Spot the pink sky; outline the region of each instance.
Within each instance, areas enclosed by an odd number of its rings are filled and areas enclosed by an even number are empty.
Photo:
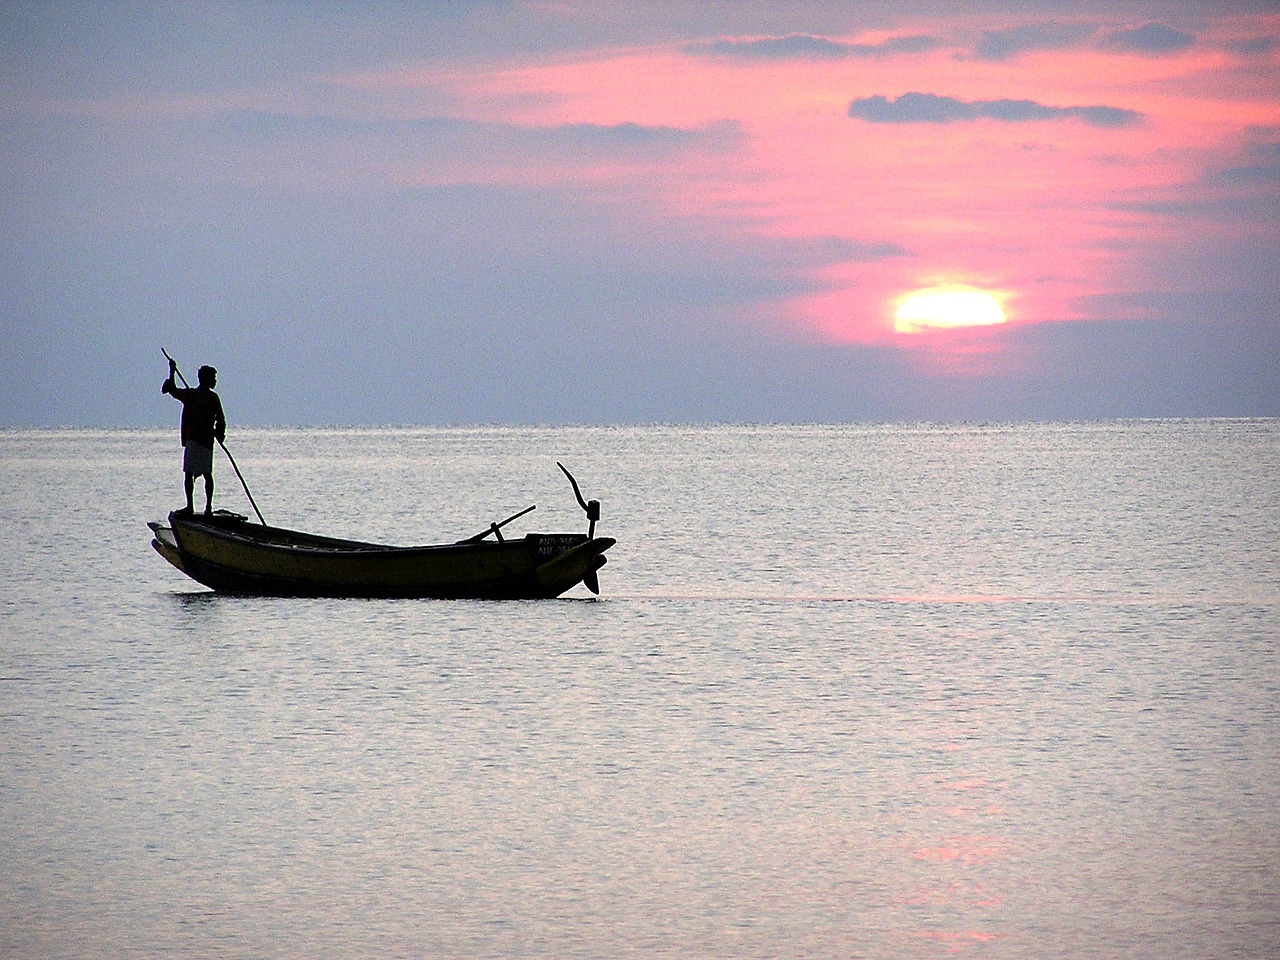
[[[1251,130],[1280,127],[1280,89],[1256,77],[1276,78],[1277,52],[1231,52],[1233,40],[1280,36],[1280,15],[1205,20],[1191,47],[1159,56],[1138,50],[1103,49],[1035,50],[1005,61],[980,61],[957,40],[930,49],[868,58],[753,60],[714,52],[714,40],[597,48],[543,62],[500,65],[443,77],[438,73],[361,79],[362,84],[451,89],[459,117],[541,128],[579,124],[708,130],[734,125],[741,133],[732,149],[694,151],[643,164],[587,162],[529,170],[482,167],[465,175],[583,181],[646,181],[672,216],[724,219],[738,228],[795,240],[846,241],[853,250],[898,246],[911,256],[837,260],[815,273],[822,290],[786,303],[761,305],[769,320],[827,340],[921,346],[954,369],[993,350],[990,329],[913,336],[893,333],[894,300],[908,291],[941,283],[968,284],[1000,295],[1011,323],[1066,321],[1090,316],[1078,298],[1125,291],[1143,283],[1143,262],[1153,246],[1175,243],[1184,225],[1117,208],[1136,201],[1175,200],[1219,158],[1232,156],[1247,143]],[[1065,115],[1029,122],[869,123],[848,116],[851,100],[880,95],[892,100],[915,90],[965,101],[1028,100],[1052,108],[1110,106],[1141,115],[1131,126],[1101,127]],[[894,29],[825,36],[824,41],[866,49],[912,35],[972,38],[983,21],[928,19]],[[1223,224],[1216,228],[1238,241],[1248,224]],[[1083,21],[1100,35],[1115,21]],[[744,44],[767,37],[730,37]]]
[[[452,4],[411,12],[338,4],[326,15],[217,2],[178,8],[140,4],[129,17],[88,16],[86,7],[16,4],[5,13],[3,174],[16,274],[5,308],[19,336],[3,370],[9,382],[51,385],[3,388],[1,413],[20,423],[60,403],[58,350],[113,351],[156,335],[216,351],[215,330],[244,330],[266,392],[274,348],[292,350],[317,382],[339,382],[399,358],[396,343],[417,343],[418,383],[452,384],[388,406],[354,406],[349,418],[819,418],[976,415],[1013,416],[1280,410],[1280,392],[1269,360],[1280,342],[1280,13],[1268,2],[1100,4],[1021,0],[959,4],[731,3],[599,3]],[[897,333],[893,310],[905,294],[943,283],[991,292],[1008,316],[1003,326]],[[456,370],[496,362],[509,383],[533,373],[503,368],[512,342],[526,343],[555,375],[492,397],[483,414]],[[585,377],[584,396],[562,402],[551,382]],[[319,416],[335,398],[316,391],[293,417]],[[577,414],[585,398],[608,397],[610,406]],[[68,257],[84,282],[66,287]],[[707,392],[690,403],[689,381]]]

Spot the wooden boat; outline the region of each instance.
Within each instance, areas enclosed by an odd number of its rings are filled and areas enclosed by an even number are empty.
[[[535,508],[529,508],[469,539],[450,544],[419,546],[391,546],[322,536],[255,523],[238,514],[221,511],[210,514],[170,512],[167,523],[151,522],[153,548],[175,567],[194,580],[219,592],[273,596],[307,596],[524,599],[557,597],[580,583],[598,594],[597,571],[607,562],[604,553],[617,541],[593,535],[599,515],[599,501],[584,502],[574,482],[574,491],[590,520],[589,533],[531,533],[520,539],[504,539],[500,528]]]

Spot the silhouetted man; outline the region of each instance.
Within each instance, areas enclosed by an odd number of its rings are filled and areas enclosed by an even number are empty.
[[[193,489],[196,475],[205,478],[206,514],[212,513],[213,483],[213,447],[215,440],[221,442],[225,436],[226,421],[220,399],[213,389],[216,384],[216,369],[207,365],[199,368],[197,388],[181,388],[175,384],[176,364],[171,359],[168,379],[162,384],[162,392],[170,394],[182,402],[181,439],[184,450],[184,485],[187,513],[193,513]]]

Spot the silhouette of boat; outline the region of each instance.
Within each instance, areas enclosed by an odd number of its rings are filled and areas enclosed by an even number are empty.
[[[421,546],[394,546],[327,537],[265,525],[226,511],[204,514],[177,511],[169,514],[168,523],[150,522],[153,549],[188,577],[218,592],[267,596],[307,596],[518,599],[555,598],[580,583],[598,594],[597,571],[607,562],[604,553],[617,542],[612,538],[594,536],[600,502],[584,502],[574,481],[574,490],[590,521],[588,533],[531,533],[519,539],[504,539],[500,528],[535,508],[530,507],[475,536],[457,543]]]

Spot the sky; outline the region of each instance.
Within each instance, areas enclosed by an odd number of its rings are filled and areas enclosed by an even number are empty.
[[[0,426],[156,426],[175,422],[174,403],[159,393],[168,348],[191,380],[199,364],[214,364],[230,425],[732,422],[874,422],[1280,415],[1280,2],[1027,0],[796,2],[781,0],[330,2],[47,3],[6,0],[0,14]]]

